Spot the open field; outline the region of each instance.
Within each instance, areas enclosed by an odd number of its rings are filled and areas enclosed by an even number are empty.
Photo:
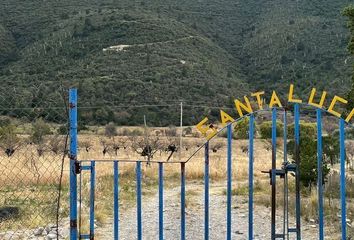
[[[12,205],[16,199],[21,212],[19,218],[0,223],[1,232],[13,226],[14,222],[21,222],[21,227],[34,228],[54,221],[55,215],[55,200],[52,196],[57,196],[56,184],[58,180],[58,173],[48,172],[49,166],[57,166],[59,171],[62,154],[58,154],[48,151],[39,157],[34,146],[28,146],[24,149],[20,149],[11,157],[2,157],[2,164],[10,169],[12,178],[7,174],[0,175],[1,184],[5,187],[1,194],[12,194]],[[85,134],[79,135],[79,160],[97,160],[96,167],[97,176],[96,195],[96,218],[98,227],[106,226],[112,217],[113,209],[113,160],[122,159],[145,160],[127,144],[125,149],[121,146],[116,152],[112,144],[119,138],[130,140],[130,136],[121,136],[110,138],[95,134]],[[255,205],[270,208],[270,188],[268,175],[261,172],[271,169],[271,154],[269,141],[255,138],[254,161],[255,195]],[[247,148],[249,140],[233,140],[233,181],[235,198],[248,196],[248,171],[249,165]],[[226,187],[226,138],[216,137],[210,141],[210,174],[211,186],[224,186],[223,191],[217,193],[220,199],[224,196]],[[120,178],[120,203],[122,216],[135,208],[135,163],[123,163],[119,163]],[[333,192],[332,196],[326,195],[325,204],[326,225],[333,236],[339,229],[339,194],[335,191],[339,190],[338,177],[333,176],[327,192]],[[204,150],[202,147],[186,165],[186,171],[187,187],[201,186],[204,174]],[[149,164],[143,163],[143,197],[149,199],[157,194],[157,164],[153,162]],[[165,185],[167,189],[178,189],[180,175],[179,152],[176,152],[165,166]],[[317,218],[317,199],[315,190],[310,193],[307,188],[302,190],[302,214],[305,222]],[[88,228],[88,217],[89,175],[85,171],[82,175],[81,231],[85,232]],[[192,137],[183,138],[183,149],[180,160],[184,161],[203,145],[203,139]],[[63,196],[60,213],[61,217],[65,219],[68,214],[68,158],[65,158],[65,165],[63,179]],[[187,205],[188,211],[194,211],[195,197],[200,197],[202,189],[196,187],[196,192],[187,191]],[[352,200],[354,194],[353,185],[348,184],[348,219],[354,219],[354,212]],[[294,214],[294,182],[290,177],[290,215]],[[279,169],[283,160],[282,140],[278,139],[277,164]],[[155,153],[152,161],[166,161],[169,154],[162,150]],[[279,180],[278,193],[278,211],[282,212],[283,201],[282,197],[283,185]],[[48,219],[40,218],[44,206],[48,206]],[[103,154],[105,144],[111,147]],[[171,140],[161,136],[162,142]],[[86,149],[85,143],[89,142],[90,147]],[[32,203],[22,204],[28,200]],[[178,198],[175,205],[178,209]],[[348,231],[353,231],[350,226]]]

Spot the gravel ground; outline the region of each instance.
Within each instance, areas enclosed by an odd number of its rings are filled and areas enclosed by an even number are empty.
[[[186,214],[186,239],[195,240],[203,239],[204,229],[204,209],[203,186],[199,184],[192,185],[187,185]],[[226,196],[223,194],[224,186],[211,186],[210,193],[210,239],[226,239]],[[164,232],[166,240],[180,239],[180,195],[179,188],[173,188],[171,189],[165,189],[164,204],[165,204],[164,215]],[[233,200],[232,219],[233,223],[232,228],[232,239],[243,240],[248,238],[248,203],[246,197],[237,196],[233,196]],[[158,238],[158,195],[151,197],[143,197],[143,239],[150,240]],[[254,239],[263,240],[270,239],[270,209],[263,206],[254,206]],[[131,240],[136,238],[136,210],[133,208],[128,210],[121,216],[120,223],[120,239]],[[313,224],[302,222],[302,239],[307,240],[318,239],[317,230]],[[112,223],[97,227],[97,239],[112,239]],[[280,211],[277,218],[278,224],[277,228],[280,232],[282,220]],[[294,235],[288,239],[296,239]]]

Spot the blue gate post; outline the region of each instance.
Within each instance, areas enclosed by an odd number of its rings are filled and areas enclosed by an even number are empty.
[[[118,161],[114,161],[114,240],[118,240],[119,238],[119,176]]]
[[[276,219],[276,148],[277,126],[277,112],[276,108],[273,108],[272,111],[272,164],[271,175],[272,193],[272,197],[271,210],[272,208],[271,217],[271,239],[274,240],[276,239],[276,225],[275,227]]]
[[[94,223],[95,217],[95,174],[95,161],[91,161],[91,171],[90,190],[90,239],[92,240],[94,239],[95,231],[95,221]]]
[[[141,179],[141,163],[139,160],[136,164],[136,182],[137,200],[137,238],[138,240],[142,240],[142,202]]]
[[[77,231],[77,177],[76,173],[77,153],[77,89],[70,89],[69,94],[69,104],[70,110],[69,114],[70,122],[70,240],[76,240],[78,232]]]
[[[227,125],[227,240],[231,240],[232,234],[231,230],[232,222],[232,218],[231,214],[232,208],[232,124]]]
[[[254,155],[253,157],[254,151],[253,153],[254,147],[254,115],[252,114],[250,115],[249,126],[249,227],[249,240],[253,240],[253,181]]]
[[[163,194],[163,163],[161,162],[159,162],[159,175],[158,173],[159,179],[159,240],[164,240],[164,232],[163,227],[164,229],[163,218],[164,201]]]
[[[317,115],[317,169],[318,177],[317,181],[318,187],[318,204],[319,224],[319,240],[324,240],[324,232],[323,205],[323,178],[322,149],[322,122],[321,109],[317,109],[316,111]]]
[[[205,200],[204,207],[204,240],[208,240],[209,238],[209,142],[208,140],[205,144],[205,162],[204,181],[204,202]]]
[[[345,153],[345,124],[343,119],[340,119],[340,184],[341,204],[341,224],[342,240],[346,240],[346,190],[346,186],[345,167],[345,162],[346,158]]]
[[[185,232],[185,226],[186,222],[185,213],[185,164],[183,161],[181,164],[181,240],[185,240],[186,237]]]
[[[300,141],[300,108],[299,104],[295,104],[294,107],[294,117],[295,117],[294,121],[295,127],[294,125],[295,135],[295,152],[296,172],[296,205],[296,232],[297,240],[301,240],[301,209],[300,188],[300,147],[299,149]]]

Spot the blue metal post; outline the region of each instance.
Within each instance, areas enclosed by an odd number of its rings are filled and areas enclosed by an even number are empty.
[[[118,240],[119,238],[119,175],[118,162],[116,161],[114,161],[114,240]]]
[[[283,223],[283,229],[284,239],[289,239],[289,213],[288,208],[289,210],[288,189],[288,176],[287,172],[285,172],[284,177],[284,203],[283,218],[284,216]],[[288,139],[287,135],[288,131],[287,114],[287,109],[284,109],[283,116],[284,127],[283,128],[283,148],[284,152],[283,157],[283,163],[288,164],[287,153],[287,147]]]
[[[142,200],[141,181],[141,163],[140,161],[136,163],[136,182],[137,200],[137,238],[138,240],[142,240]]]
[[[343,119],[340,119],[340,184],[341,204],[341,224],[342,240],[346,240],[346,191],[346,187],[345,166],[346,161],[345,150],[345,123]]]
[[[76,240],[78,236],[77,227],[77,177],[76,173],[77,151],[77,89],[70,89],[69,96],[70,114],[69,119],[70,117],[70,240]]]
[[[275,227],[276,221],[276,151],[277,125],[277,112],[276,108],[273,108],[272,111],[272,164],[271,177],[272,193],[271,214],[271,239],[274,240],[276,239],[276,225]]]
[[[209,142],[208,140],[205,144],[205,161],[204,180],[204,240],[208,240],[209,238]]]
[[[248,225],[249,233],[249,240],[253,240],[253,190],[253,180],[254,160],[254,115],[252,114],[250,115],[249,124],[249,210],[249,227]]]
[[[319,224],[319,240],[324,240],[324,231],[323,204],[323,174],[322,153],[322,122],[321,109],[317,109],[316,111],[317,115],[317,169],[318,177],[317,181],[318,187],[318,204]]]
[[[227,240],[231,240],[232,236],[231,228],[232,224],[232,217],[231,213],[232,209],[232,124],[227,125]]]
[[[185,216],[185,164],[183,161],[181,164],[181,240],[185,240],[186,239],[185,230],[186,219]]]
[[[300,189],[300,170],[299,172],[300,164],[300,151],[299,147],[300,143],[300,108],[298,104],[294,104],[294,110],[295,120],[294,118],[295,124],[294,128],[295,132],[295,152],[296,172],[296,187],[295,185],[296,191],[296,230],[297,240],[301,240],[301,210]]]
[[[161,161],[159,164],[159,240],[164,240],[163,227],[164,229],[163,212],[164,207],[163,188],[163,164]]]
[[[91,164],[91,178],[90,183],[91,181],[90,188],[90,239],[94,239],[95,231],[95,221],[94,223],[95,217],[95,161],[92,161]]]

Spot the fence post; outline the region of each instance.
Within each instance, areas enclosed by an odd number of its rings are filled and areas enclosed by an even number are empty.
[[[136,164],[136,182],[137,200],[137,238],[138,240],[142,240],[142,202],[141,179],[141,163],[139,160]]]
[[[118,161],[114,161],[114,201],[114,240],[118,240],[119,238],[119,176]]]
[[[346,158],[345,153],[345,124],[343,119],[340,119],[340,184],[341,204],[341,224],[342,240],[346,240],[346,190],[346,186],[345,167],[345,162]]]
[[[185,240],[186,237],[185,232],[185,225],[186,221],[185,216],[185,164],[183,161],[181,164],[181,240]]]
[[[161,162],[159,162],[159,175],[158,173],[159,179],[159,240],[164,240],[164,235],[163,212],[164,207],[163,188],[163,163]]]
[[[323,186],[322,188],[323,182],[323,173],[322,152],[322,122],[321,109],[317,109],[316,111],[317,119],[317,167],[318,177],[317,181],[318,187],[318,204],[319,224],[319,240],[323,240],[324,238],[324,232],[323,205]]]
[[[254,115],[252,114],[250,115],[249,124],[249,227],[249,240],[253,240],[253,184],[253,171],[254,165],[253,167],[254,161],[253,151],[254,149]]]
[[[92,161],[91,164],[91,172],[90,191],[90,240],[92,240],[94,239],[95,231],[95,221],[94,223],[95,217],[95,179],[96,175],[95,170],[95,161]]]
[[[232,236],[231,227],[232,229],[232,217],[231,213],[232,209],[232,124],[227,125],[227,240],[231,240]]]
[[[209,238],[209,142],[208,140],[205,144],[205,158],[204,185],[204,240],[208,240]]]
[[[70,124],[70,240],[76,240],[78,232],[77,231],[77,177],[76,173],[77,157],[77,89],[70,89],[69,94],[69,104],[70,110],[69,114]]]
[[[295,152],[296,172],[296,222],[296,230],[297,240],[301,240],[301,209],[300,188],[300,147],[299,149],[300,141],[300,108],[299,104],[295,104],[294,107],[294,113],[295,117],[294,121],[295,127],[294,125],[295,135]]]

